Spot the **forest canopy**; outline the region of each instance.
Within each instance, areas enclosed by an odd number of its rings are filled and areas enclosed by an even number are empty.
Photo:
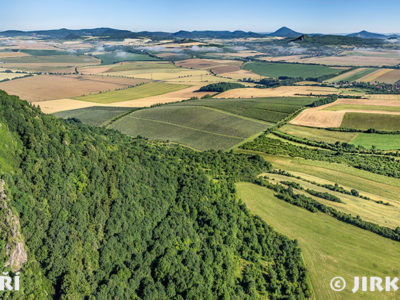
[[[259,218],[251,215],[245,206],[235,195],[235,181],[252,180],[256,174],[271,169],[271,165],[259,157],[214,151],[198,152],[176,145],[169,145],[138,138],[134,139],[112,130],[87,126],[74,120],[64,121],[42,113],[27,103],[0,91],[0,125],[11,138],[4,142],[0,157],[0,174],[6,182],[7,201],[19,217],[23,236],[28,250],[28,260],[22,270],[23,283],[19,294],[4,294],[4,296],[38,299],[54,298],[73,299],[93,298],[104,299],[166,299],[269,298],[302,299],[310,295],[306,272],[297,243],[277,233]],[[2,233],[0,237],[0,263],[4,263],[7,240]],[[0,222],[4,223],[4,214],[0,212]]]

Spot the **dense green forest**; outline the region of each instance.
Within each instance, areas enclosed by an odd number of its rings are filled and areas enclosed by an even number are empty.
[[[297,243],[277,233],[259,218],[250,214],[243,203],[236,198],[234,183],[240,180],[252,180],[256,174],[271,169],[271,165],[259,157],[214,151],[198,152],[176,145],[168,145],[139,138],[134,139],[111,130],[87,126],[75,120],[64,121],[42,114],[40,110],[17,98],[0,91],[0,130],[2,145],[0,152],[0,175],[6,182],[7,203],[20,219],[22,232],[28,251],[28,261],[21,270],[21,291],[17,293],[4,293],[2,298],[41,299],[51,298],[60,299],[243,299],[249,298],[302,299],[310,295],[306,272]],[[0,227],[0,263],[4,263],[6,246],[10,239],[7,228]],[[0,224],[4,224],[4,212],[0,212]]]

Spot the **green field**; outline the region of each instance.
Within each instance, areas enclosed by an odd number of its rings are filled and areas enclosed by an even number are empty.
[[[115,129],[132,136],[138,135],[156,139],[168,140],[186,145],[200,150],[213,149],[228,149],[241,142],[251,136],[263,131],[269,127],[268,123],[252,120],[231,114],[204,107],[199,107],[168,105],[147,109],[139,110],[124,117],[111,124],[109,127]]]
[[[126,101],[153,96],[160,95],[171,92],[180,90],[189,87],[188,85],[184,85],[174,84],[159,82],[149,82],[149,83],[138,85],[134,87],[125,89],[107,92],[76,97],[74,99],[78,100],[98,103],[105,104],[117,102]]]
[[[153,61],[158,60],[158,59],[145,54],[132,53],[120,51],[115,51],[113,52],[108,52],[103,54],[95,55],[95,57],[100,58],[103,65],[111,64],[124,61]]]
[[[377,130],[390,131],[396,131],[400,130],[400,115],[382,114],[363,113],[347,112],[344,116],[343,120],[340,127],[345,128],[353,128],[357,129],[366,130],[372,128]]]
[[[359,133],[355,139],[351,142],[351,144],[364,146],[364,147],[368,148],[372,148],[372,146],[374,146],[378,149],[385,150],[389,150],[400,149],[400,135],[396,134],[385,134],[363,133]]]
[[[400,112],[400,106],[394,106],[374,105],[354,104],[339,104],[335,105],[329,106],[323,109],[324,110],[332,111],[353,110],[377,111],[398,112]]]
[[[256,62],[249,62],[244,65],[244,69],[252,71],[258,74],[263,76],[274,77],[276,78],[281,76],[298,77],[308,78],[309,77],[317,77],[325,75],[333,75],[338,73],[343,70],[341,70],[325,66],[319,65],[294,64],[290,63],[278,63]]]
[[[339,221],[329,216],[319,213],[312,213],[304,209],[294,206],[276,198],[271,190],[249,183],[238,183],[237,187],[239,196],[253,213],[258,215],[279,232],[297,240],[303,252],[304,261],[309,272],[313,289],[317,299],[395,299],[395,295],[391,293],[359,293],[355,294],[351,293],[352,279],[356,276],[399,276],[400,263],[399,259],[400,243],[382,237],[373,233]],[[348,283],[348,287],[342,292],[333,292],[329,286],[331,278],[341,275]]]
[[[350,81],[348,82],[356,81],[365,76],[377,70],[376,68],[367,68],[363,70],[361,70],[355,73],[350,75],[350,76],[344,78],[342,81]]]
[[[277,122],[304,106],[313,102],[317,99],[313,98],[288,97],[277,97],[273,98],[265,98],[243,99],[208,99],[196,100],[185,102],[185,105],[205,106],[232,113],[246,117],[260,120],[268,122]]]
[[[400,194],[400,179],[388,177],[383,175],[376,174],[348,166],[344,164],[332,163],[321,161],[316,161],[299,158],[269,155],[260,152],[244,150],[235,150],[239,152],[259,154],[268,161],[272,163],[273,167],[277,169],[282,169],[296,175],[321,183],[336,183],[349,189],[357,189],[361,194],[365,194],[372,199],[400,203],[398,195]]]
[[[334,208],[339,211],[355,216],[359,215],[363,220],[394,229],[400,226],[400,207],[399,203],[388,199],[385,201],[391,204],[390,206],[377,203],[375,199],[369,200],[335,191],[319,185],[317,184],[321,184],[318,179],[311,180],[308,178],[304,178],[300,175],[301,179],[297,178],[284,176],[285,175],[267,173],[266,175],[271,183],[275,184],[279,182],[294,182],[302,187],[304,190],[294,188],[294,191],[299,194],[303,194],[323,204]],[[336,196],[342,201],[342,203],[331,201],[318,197],[306,192],[307,189]],[[330,181],[328,184],[333,185],[336,183]],[[352,189],[347,188],[347,192]],[[361,195],[365,196],[362,192]]]
[[[58,112],[54,114],[56,117],[65,119],[70,118],[75,118],[86,124],[96,126],[101,126],[106,124],[110,121],[122,115],[133,111],[136,108],[116,107],[106,107],[99,106],[95,107],[91,107]]]
[[[334,143],[338,141],[343,142],[350,142],[359,134],[356,132],[346,132],[332,131],[323,129],[308,127],[287,124],[280,128],[279,127],[279,131],[291,135],[316,141],[324,142],[329,143]]]

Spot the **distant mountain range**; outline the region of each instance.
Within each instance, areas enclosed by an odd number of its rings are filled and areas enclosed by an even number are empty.
[[[352,33],[347,35],[347,36],[352,37],[364,38],[371,39],[377,39],[388,38],[388,36],[383,34],[373,33],[364,30],[357,33]]]
[[[231,38],[252,38],[273,37],[288,37],[292,38],[300,36],[302,34],[285,27],[283,27],[272,33],[262,33],[239,31],[213,31],[209,30],[203,31],[186,31],[182,30],[174,33],[164,32],[149,32],[151,31],[134,32],[127,30],[121,30],[109,28],[81,29],[77,30],[65,29],[29,31],[23,31],[11,30],[0,32],[1,36],[9,37],[26,36],[34,36],[52,39],[67,39],[65,40],[76,39],[91,36],[104,39],[113,39],[136,38],[140,37],[163,38],[195,39],[204,38],[230,39]]]
[[[280,37],[289,38],[297,38],[302,36],[303,34],[295,31],[287,27],[280,27],[277,31],[270,33],[259,33],[248,31],[213,31],[209,30],[203,31],[184,31],[182,30],[174,33],[164,32],[152,32],[148,31],[134,32],[127,30],[122,30],[110,28],[105,28],[83,29],[73,30],[64,28],[60,29],[52,30],[25,31],[11,30],[0,32],[1,36],[9,37],[26,36],[33,36],[51,39],[61,39],[70,40],[83,38],[88,36],[92,36],[101,39],[119,39],[130,38],[149,37],[153,39],[171,38],[184,39],[214,38],[219,39],[244,38]],[[361,31],[361,32],[349,34],[345,36],[366,39],[373,39],[396,38],[400,36],[396,35],[388,35],[373,33],[366,31]]]
[[[302,33],[297,32],[287,27],[281,27],[276,31],[267,35],[270,35],[268,36],[279,37],[296,38],[303,35],[302,34]]]

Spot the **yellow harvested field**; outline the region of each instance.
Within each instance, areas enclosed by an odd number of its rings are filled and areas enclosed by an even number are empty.
[[[142,79],[123,78],[89,75],[84,76],[76,75],[67,75],[63,76],[59,75],[38,75],[0,83],[0,88],[13,95],[17,95],[22,99],[29,101],[43,101],[55,99],[61,99],[96,93],[130,87],[147,81]]]
[[[217,95],[215,98],[240,98],[273,97],[279,97],[296,96],[296,94],[311,94],[309,93],[318,94],[331,94],[340,92],[338,89],[329,87],[307,86],[280,86],[282,87],[261,89],[255,88],[250,88],[232,89]]]
[[[186,59],[188,60],[177,61],[175,64],[180,67],[195,69],[210,70],[215,73],[219,74],[227,72],[231,72],[240,70],[240,66],[242,65],[242,61],[228,60],[206,59]]]
[[[262,55],[262,53],[256,51],[248,50],[243,50],[245,51],[241,51],[230,53],[213,53],[213,56],[230,57],[247,57],[251,57],[259,55]]]
[[[166,82],[171,83],[181,84],[196,85],[205,85],[213,83],[222,82],[237,82],[237,80],[227,78],[219,76],[217,76],[209,74],[205,74],[203,75],[199,75],[185,76],[177,78],[166,80]]]
[[[49,114],[61,111],[95,106],[122,107],[149,107],[156,104],[177,102],[195,97],[201,98],[205,95],[210,94],[212,95],[214,93],[206,92],[196,92],[201,86],[194,86],[188,88],[173,92],[164,94],[162,95],[144,98],[128,101],[119,102],[115,102],[110,104],[102,104],[91,102],[69,99],[64,99],[44,101],[32,102],[33,105],[38,105],[44,113],[48,113]]]
[[[111,72],[107,72],[103,75],[114,76],[119,76],[135,78],[140,78],[154,80],[169,80],[178,79],[186,77],[198,76],[203,75],[210,75],[209,71],[201,70],[195,70],[180,68],[174,69],[145,69],[121,71]]]
[[[332,103],[313,108],[309,108],[303,111],[288,123],[295,125],[298,125],[324,128],[335,127],[340,127],[344,116],[347,112],[370,113],[398,115],[400,114],[400,112],[392,111],[385,111],[380,108],[383,106],[391,106],[400,107],[400,98],[391,100],[383,98],[379,99],[375,98],[376,99],[361,100],[363,99],[340,99]],[[336,106],[345,104],[343,105],[349,105],[349,108],[345,108],[342,110],[333,111],[323,109]],[[358,105],[377,106],[377,110],[367,110],[359,109]],[[387,96],[385,95],[370,95],[373,96]],[[354,108],[350,107],[355,104]],[[388,95],[393,97],[394,95]]]
[[[257,74],[251,71],[247,70],[242,70],[242,69],[237,71],[231,72],[227,72],[219,75],[222,77],[230,78],[231,79],[240,80],[246,78],[250,78],[253,80],[259,80],[264,77]]]
[[[400,70],[398,69],[395,70],[389,69],[391,71],[387,72],[375,79],[375,81],[380,82],[391,84],[393,84],[399,81],[400,81]]]
[[[106,72],[111,68],[114,66],[110,65],[105,66],[99,65],[101,66],[88,66],[79,68],[78,71],[79,73],[84,75],[97,74]]]
[[[281,61],[288,62],[298,62],[305,56],[303,55],[293,55],[289,56],[264,56],[257,58],[268,62],[277,62]]]
[[[400,95],[394,94],[371,94],[369,95],[365,95],[365,97],[371,100],[377,100],[394,101],[400,101]]]
[[[297,125],[316,127],[326,128],[333,127],[340,127],[345,113],[344,111],[322,111],[317,108],[311,108],[303,111],[295,118],[289,122],[290,124]]]
[[[375,82],[377,79],[378,78],[389,72],[393,70],[394,69],[380,69],[367,75],[359,79],[358,81],[365,82]]]
[[[327,80],[327,82],[334,82],[343,80],[350,76],[351,76],[361,71],[365,70],[365,68],[359,68],[346,72],[337,76]]]
[[[11,58],[18,57],[28,56],[30,55],[22,52],[15,52],[11,51],[9,52],[0,52],[0,59],[3,58],[8,58],[13,57]]]
[[[61,111],[90,107],[95,106],[105,106],[105,105],[97,103],[93,103],[85,101],[82,101],[70,99],[60,99],[56,100],[42,101],[36,102],[32,102],[32,105],[39,106],[44,113],[50,114]]]

